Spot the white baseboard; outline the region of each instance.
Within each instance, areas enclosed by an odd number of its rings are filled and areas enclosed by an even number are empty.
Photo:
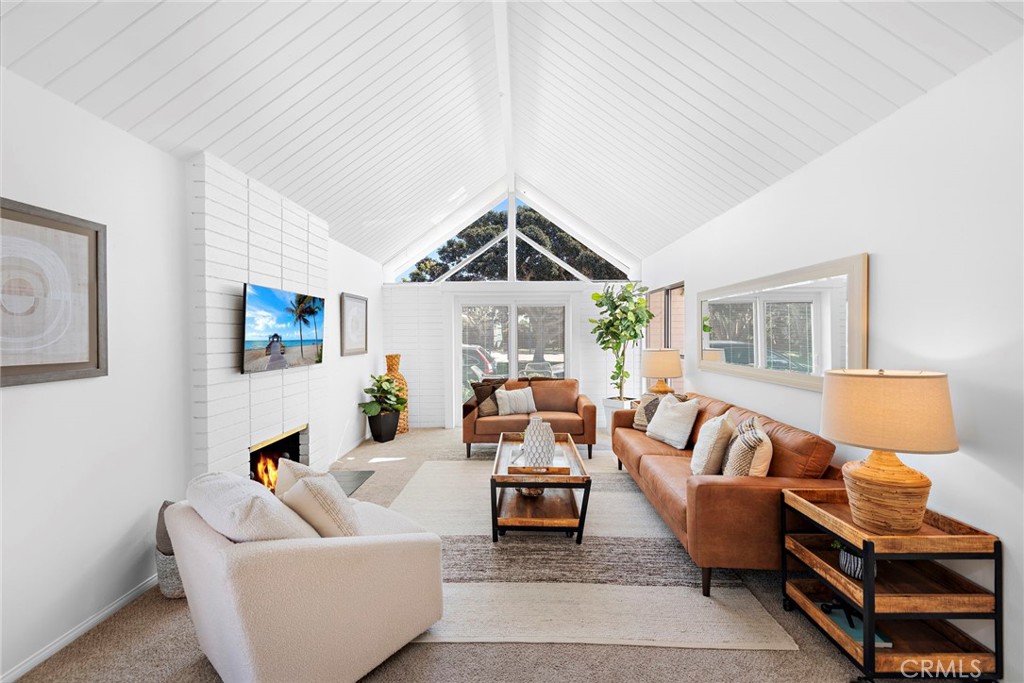
[[[157,584],[157,576],[154,574],[139,584],[98,612],[71,629],[54,641],[9,670],[0,675],[0,683],[10,683],[17,680],[94,627],[108,618]]]

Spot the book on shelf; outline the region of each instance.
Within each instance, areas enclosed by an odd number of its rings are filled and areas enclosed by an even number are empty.
[[[819,603],[817,607],[822,608],[826,606],[830,608],[826,613],[826,609],[821,609],[834,623],[857,643],[863,643],[864,637],[863,622],[861,616],[851,610],[845,610],[834,603]],[[875,634],[875,649],[893,648],[893,642],[876,625]]]

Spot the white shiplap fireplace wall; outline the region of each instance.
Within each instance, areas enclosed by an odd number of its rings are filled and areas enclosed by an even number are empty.
[[[328,224],[301,207],[207,153],[199,155],[188,164],[187,172],[192,268],[192,362],[193,472],[230,471],[246,477],[249,471],[248,447],[308,423],[310,464],[322,465],[328,461],[327,374],[323,365],[250,374],[241,373],[244,319],[243,292],[245,282],[323,297],[327,294]]]

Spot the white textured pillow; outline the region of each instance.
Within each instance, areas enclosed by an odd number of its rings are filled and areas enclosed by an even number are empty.
[[[321,537],[338,537],[359,535],[360,529],[359,518],[352,504],[335,478],[329,473],[325,476],[309,476],[302,478],[287,490],[283,497],[284,503],[299,515],[318,532]]]
[[[297,538],[315,538],[320,535],[298,515],[279,500],[263,484],[226,472],[213,472],[198,476],[189,483],[186,493],[189,502],[196,511],[213,529],[234,542],[240,542]]]
[[[521,389],[511,390],[511,391],[500,388],[493,393],[498,406],[498,415],[525,414],[536,412],[536,408],[533,395],[532,388],[527,387]]]
[[[280,458],[278,462],[277,479],[274,492],[277,497],[283,499],[284,494],[300,480],[306,477],[313,476],[321,476],[328,473],[319,472],[304,464],[285,458]]]
[[[720,416],[707,420],[700,429],[691,460],[691,471],[695,475],[721,474],[725,455],[731,438],[735,430],[734,425],[728,413]]]
[[[724,474],[730,476],[754,476],[763,477],[767,475],[773,453],[772,444],[759,419],[755,416],[740,422],[737,426],[726,453],[723,469]]]
[[[685,448],[694,424],[699,407],[699,402],[695,400],[681,402],[674,395],[670,394],[660,400],[654,416],[647,425],[647,435],[655,439],[679,449]]]

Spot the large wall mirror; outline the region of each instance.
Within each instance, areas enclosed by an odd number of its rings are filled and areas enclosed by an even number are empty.
[[[868,272],[868,254],[858,255],[823,263],[700,293],[701,370],[734,375],[807,389],[821,391],[825,369],[867,368]]]

